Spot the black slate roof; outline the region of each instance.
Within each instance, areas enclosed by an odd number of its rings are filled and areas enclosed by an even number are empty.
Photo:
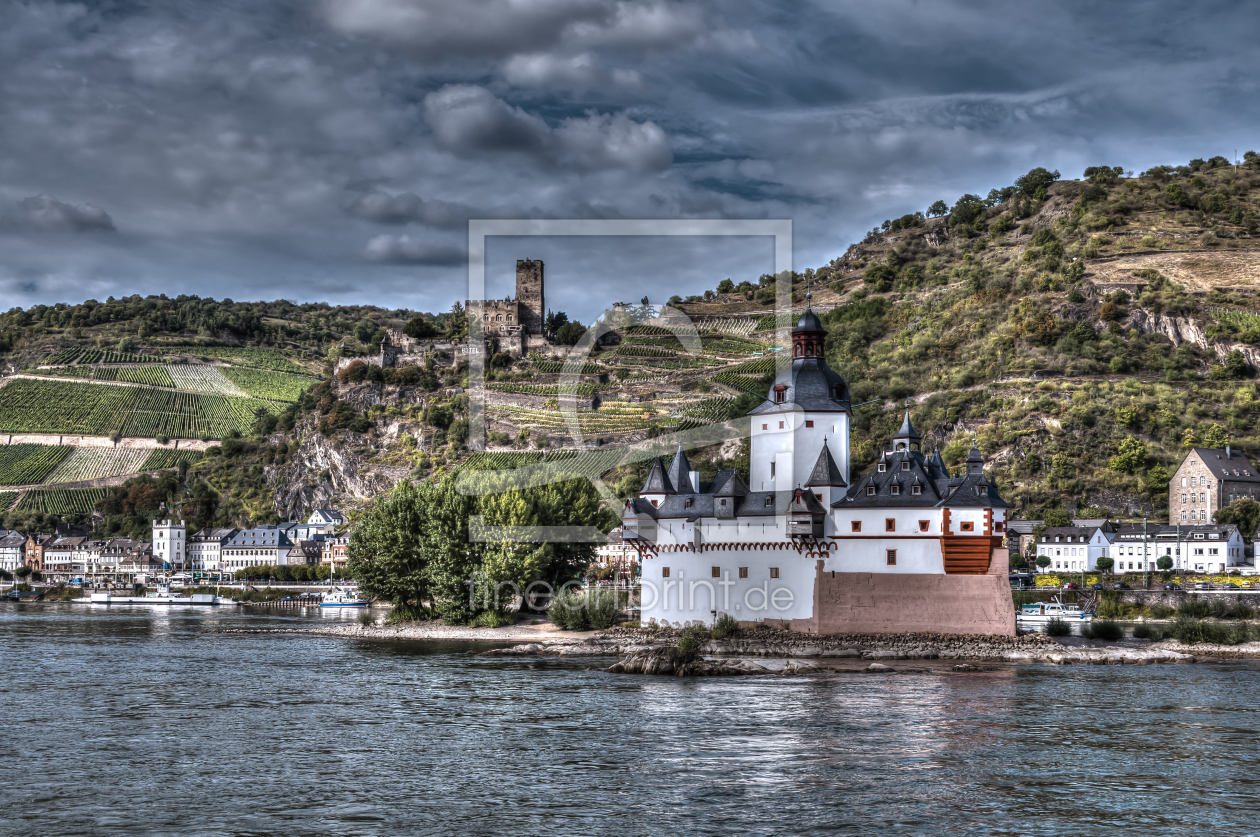
[[[847,486],[847,483],[841,474],[824,440],[823,446],[820,452],[819,457],[805,485],[810,486],[833,486],[840,487]]]
[[[715,517],[715,500],[725,497],[734,504],[734,517],[770,517],[787,512],[793,500],[795,490],[760,492],[749,491],[743,495],[736,493],[742,482],[738,475],[731,472],[738,484],[730,489],[732,494],[708,493],[666,496],[658,507],[641,498],[627,500],[627,505],[634,513],[647,515],[658,520],[684,520],[693,521],[702,517],[710,518]],[[813,493],[807,490],[802,492],[804,503],[813,514],[825,514],[826,509]],[[732,484],[728,481],[724,487]]]
[[[1213,475],[1219,479],[1238,482],[1249,482],[1260,483],[1260,474],[1242,452],[1231,447],[1227,458],[1225,450],[1212,449],[1196,447],[1191,449],[1197,453]],[[1234,475],[1234,470],[1238,470],[1238,475]]]
[[[836,508],[886,508],[981,507],[1008,508],[1009,504],[1000,497],[995,484],[984,475],[982,469],[969,467],[967,475],[951,476],[937,455],[928,460],[919,450],[902,450],[884,453],[875,467],[853,485],[844,498],[831,505]],[[886,469],[882,472],[878,469],[881,462]],[[913,493],[916,485],[920,493]]]
[[[749,412],[749,416],[790,409],[794,406],[807,411],[850,411],[851,407],[848,387],[842,377],[827,366],[824,359],[817,357],[803,357],[794,359],[790,366],[777,376],[768,393],[769,401],[765,401]],[[785,401],[775,403],[775,390],[780,386],[785,387]]]
[[[660,493],[673,494],[675,490],[672,483],[666,473],[660,455],[653,459],[652,468],[640,494],[656,494]]]
[[[681,494],[693,492],[689,474],[691,467],[680,442],[673,460],[667,472],[667,477],[675,492]]]

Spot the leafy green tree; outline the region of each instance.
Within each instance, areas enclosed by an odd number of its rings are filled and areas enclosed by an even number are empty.
[[[546,334],[553,335],[561,328],[570,322],[568,316],[564,311],[552,312],[549,310],[544,320],[544,330]]]
[[[886,264],[877,264],[867,269],[863,276],[863,282],[877,292],[891,291],[898,275],[896,269]]]
[[[945,201],[941,200],[937,200],[931,204],[927,211],[927,215],[930,217],[939,217],[948,214],[949,208]]]
[[[1100,572],[1109,572],[1114,566],[1114,559],[1106,556],[1097,558],[1096,567]]]
[[[720,281],[717,287],[717,292],[720,294],[732,293],[735,289],[734,283],[728,278]]]
[[[1216,424],[1212,424],[1207,427],[1203,437],[1205,446],[1212,449],[1223,449],[1229,442],[1229,436],[1226,430],[1221,426]]]
[[[982,213],[985,207],[984,202],[979,196],[969,193],[961,196],[950,211],[949,220],[951,227],[970,224]]]
[[[1250,540],[1260,526],[1260,502],[1245,498],[1236,500],[1214,513],[1213,518],[1215,522],[1223,524],[1236,524],[1244,540]]]
[[[1122,439],[1118,446],[1119,452],[1109,460],[1109,468],[1115,472],[1133,473],[1144,467],[1147,457],[1145,446],[1141,441],[1131,436]]]
[[[431,585],[427,557],[422,549],[421,536],[427,526],[425,497],[415,484],[404,479],[389,495],[379,499],[372,511],[354,531],[347,547],[348,568],[367,595],[390,601],[399,615],[408,618],[416,618],[427,613],[431,602]]]
[[[1015,180],[1014,186],[1022,194],[1035,200],[1044,200],[1049,186],[1060,178],[1060,174],[1057,170],[1049,171],[1042,167],[1036,167]]]
[[[559,328],[555,334],[555,342],[561,345],[574,346],[580,341],[587,331],[586,327],[577,322],[569,322]]]
[[[1048,556],[1042,555],[1035,560],[1038,567],[1044,570],[1050,566],[1052,562]]]
[[[1245,357],[1240,350],[1234,350],[1227,353],[1223,366],[1229,377],[1236,379],[1247,377],[1250,371],[1250,367]]]
[[[1076,470],[1070,457],[1063,453],[1057,453],[1051,459],[1051,469],[1055,476],[1063,478],[1074,478],[1076,475]]]
[[[437,337],[439,333],[435,325],[430,321],[422,317],[415,317],[406,324],[403,330],[406,335],[416,339],[429,339]]]
[[[1052,509],[1044,513],[1043,518],[1043,522],[1047,528],[1063,528],[1073,526],[1072,516],[1066,511],[1061,509]]]
[[[1168,571],[1172,569],[1173,565],[1173,559],[1169,556],[1162,556],[1157,559],[1156,563],[1158,568],[1163,571]]]

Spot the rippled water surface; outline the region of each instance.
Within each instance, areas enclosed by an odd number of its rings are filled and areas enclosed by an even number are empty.
[[[607,661],[470,659],[469,644],[382,643],[290,635],[212,635],[209,627],[318,625],[320,616],[247,616],[236,612],[0,604],[3,672],[0,699],[6,733],[0,756],[0,834],[330,834],[573,835],[788,834],[1256,834],[1260,733],[1258,672],[1252,665],[1121,667],[1002,666],[982,673],[954,673],[945,666],[888,676],[856,673],[814,678],[689,679],[619,676],[585,670]]]

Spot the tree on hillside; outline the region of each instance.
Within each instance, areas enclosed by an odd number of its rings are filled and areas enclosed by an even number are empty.
[[[1135,437],[1130,436],[1121,440],[1118,447],[1119,451],[1117,455],[1110,458],[1108,466],[1112,471],[1127,473],[1133,473],[1144,467],[1147,457],[1145,445]]]
[[[1049,186],[1060,178],[1060,174],[1057,170],[1049,171],[1042,167],[1036,167],[1015,180],[1014,186],[1020,193],[1035,200],[1040,201],[1045,199]]]
[[[572,346],[576,345],[586,333],[587,329],[579,323],[573,322],[569,322],[559,328],[555,334],[555,342],[561,345]]]
[[[438,330],[432,322],[422,317],[415,317],[408,322],[403,330],[406,335],[416,339],[429,339],[437,337],[439,333]]]
[[[1217,511],[1213,516],[1215,522],[1223,524],[1234,524],[1238,526],[1241,535],[1244,540],[1250,540],[1260,525],[1260,502],[1245,498],[1231,502],[1225,507]]]
[[[1222,426],[1215,424],[1210,424],[1207,428],[1203,435],[1204,445],[1209,448],[1214,449],[1223,449],[1229,442],[1229,436],[1227,431]]]
[[[735,286],[731,279],[727,278],[718,283],[717,289],[717,293],[722,294],[731,293],[735,290]]]
[[[948,214],[949,208],[945,201],[941,200],[937,200],[930,205],[926,214],[930,217],[939,217]]]
[[[549,310],[544,320],[544,332],[548,335],[555,335],[559,329],[569,322],[568,316],[564,311],[552,312]]]
[[[954,227],[971,224],[984,210],[984,202],[979,196],[967,193],[961,196],[950,211],[949,216],[950,227]]]

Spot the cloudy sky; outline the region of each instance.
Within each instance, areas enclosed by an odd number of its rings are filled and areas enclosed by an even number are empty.
[[[913,2],[844,3],[628,0],[119,0],[84,3],[11,0],[0,8],[0,307],[150,293],[375,304],[437,311],[464,297],[468,218],[788,218],[794,223],[796,269],[824,264],[885,218],[1005,184],[1037,164],[1077,177],[1086,165],[1120,165],[1133,170],[1259,147],[1260,15],[1247,3]],[[724,277],[753,279],[773,266],[767,240],[511,240],[489,244],[489,296],[509,295],[515,258],[546,259],[549,305],[587,318],[612,300],[697,293]]]

